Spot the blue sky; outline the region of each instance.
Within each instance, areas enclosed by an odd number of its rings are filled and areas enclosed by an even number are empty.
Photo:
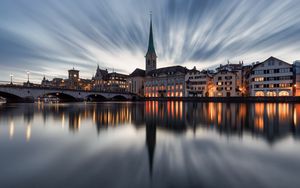
[[[147,47],[149,27],[149,11],[153,11],[153,27],[156,51],[158,56],[158,68],[177,64],[191,68],[196,65],[198,69],[214,67],[229,60],[235,62],[242,60],[246,63],[263,60],[272,55],[291,63],[295,60],[300,59],[300,1],[261,0],[155,0],[28,0],[0,0],[0,80],[10,80],[9,74],[13,73],[15,81],[26,81],[26,71],[30,71],[31,80],[38,82],[45,74],[47,78],[60,77],[66,78],[68,69],[74,67],[79,70],[82,78],[90,78],[95,72],[98,63],[100,67],[125,73],[131,73],[136,67],[144,68],[144,57]]]

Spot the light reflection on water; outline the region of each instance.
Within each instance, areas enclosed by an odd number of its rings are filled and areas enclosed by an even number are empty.
[[[300,187],[300,181],[298,177],[300,173],[300,148],[299,143],[300,123],[297,119],[300,114],[300,104],[274,103],[232,104],[216,103],[154,102],[124,103],[88,103],[66,104],[12,104],[0,106],[0,187],[117,187],[182,187],[186,186],[195,187],[203,186],[218,187],[222,186],[239,187]]]

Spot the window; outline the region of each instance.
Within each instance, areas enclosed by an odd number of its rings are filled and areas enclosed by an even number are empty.
[[[261,91],[257,91],[255,94],[255,96],[264,96],[264,93]]]
[[[255,84],[254,88],[264,88],[264,85],[262,84]]]
[[[264,74],[264,70],[257,70],[253,72],[255,73],[253,74]]]
[[[285,91],[280,91],[278,95],[281,96],[289,96],[289,92]]]
[[[291,84],[289,83],[281,83],[280,82],[279,87],[291,87]]]
[[[290,69],[289,68],[285,68],[283,69],[279,69],[279,73],[285,73],[290,72]]]
[[[260,82],[264,81],[264,77],[257,77],[253,79],[255,80],[253,81]]]
[[[276,96],[276,92],[274,91],[268,91],[267,94],[267,96]]]

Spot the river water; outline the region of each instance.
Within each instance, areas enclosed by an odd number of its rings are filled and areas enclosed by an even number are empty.
[[[102,103],[32,104],[0,104],[0,187],[127,187],[132,188],[139,187],[300,187],[300,104],[276,103],[251,103],[245,104],[173,102],[106,102]]]

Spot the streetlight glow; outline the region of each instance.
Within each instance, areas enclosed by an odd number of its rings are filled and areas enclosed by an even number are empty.
[[[10,83],[12,86],[13,82],[13,74],[10,74],[10,79],[11,81]]]
[[[27,80],[28,78],[27,82],[29,83],[29,76],[30,72],[28,70],[27,72]]]

